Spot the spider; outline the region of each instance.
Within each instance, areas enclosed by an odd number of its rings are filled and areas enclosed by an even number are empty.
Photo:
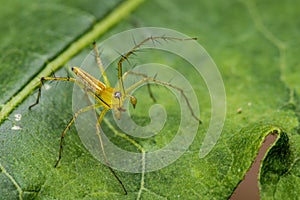
[[[72,77],[42,77],[40,80],[36,102],[29,107],[30,110],[39,103],[42,88],[44,81],[65,81],[72,82],[80,86],[86,93],[94,98],[96,103],[80,109],[75,113],[61,134],[58,159],[53,167],[57,167],[62,157],[63,143],[64,138],[67,132],[78,116],[82,113],[90,110],[102,108],[97,120],[96,129],[104,159],[106,165],[121,186],[125,194],[127,194],[127,190],[122,182],[110,165],[106,156],[100,133],[100,125],[105,115],[109,110],[113,110],[117,119],[120,119],[121,113],[125,111],[123,107],[123,103],[128,97],[134,109],[136,107],[137,101],[136,97],[130,93],[142,84],[151,82],[170,87],[180,92],[184,99],[191,113],[192,117],[196,119],[200,124],[201,121],[195,114],[187,97],[182,89],[170,83],[158,80],[153,77],[149,77],[145,74],[131,71],[128,71],[123,74],[122,70],[123,62],[127,60],[136,51],[144,44],[150,41],[167,40],[183,41],[190,40],[196,40],[196,38],[181,38],[162,36],[152,36],[146,38],[137,44],[129,51],[121,56],[118,62],[118,86],[115,88],[110,86],[110,82],[106,74],[95,42],[93,43],[93,47],[96,57],[96,61],[103,77],[104,83],[94,77],[82,69],[76,67],[72,67],[72,70],[77,77],[77,79]],[[123,81],[129,74],[142,77],[142,79],[126,89],[123,84]],[[150,97],[155,100],[148,84],[147,84]]]

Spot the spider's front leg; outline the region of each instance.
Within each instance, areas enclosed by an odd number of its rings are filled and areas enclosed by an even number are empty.
[[[42,77],[40,80],[40,82],[38,90],[38,95],[35,103],[29,106],[29,110],[33,109],[31,108],[37,105],[38,104],[41,97],[41,92],[43,84],[46,81],[63,81],[76,82],[76,79],[69,77]]]

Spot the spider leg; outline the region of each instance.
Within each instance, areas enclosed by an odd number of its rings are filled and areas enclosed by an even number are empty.
[[[137,72],[129,71],[127,71],[126,74],[126,76],[130,74],[143,77],[142,78],[142,79],[131,86],[125,91],[128,93],[128,94],[138,87],[142,84],[146,82],[152,82],[160,84],[166,86],[170,87],[180,92],[180,93],[183,97],[184,98],[187,105],[190,111],[192,116],[201,124],[202,122],[196,115],[194,112],[186,94],[185,94],[183,89],[174,85],[170,83],[155,79],[156,78],[150,77],[149,77],[145,74]]]
[[[96,42],[93,43],[93,47],[96,57],[96,61],[99,68],[101,72],[104,82],[106,85],[106,86],[110,87],[110,83],[107,76],[102,63],[98,49],[96,45]]]
[[[147,89],[150,97],[153,101],[154,103],[157,102],[155,97],[151,89],[150,83],[147,81]],[[125,72],[123,76],[123,80],[125,80],[129,74],[132,74],[131,71],[127,71],[129,72]],[[127,89],[126,92],[128,91]],[[128,94],[127,92],[126,94]]]
[[[32,110],[30,109],[38,104],[41,97],[41,92],[43,84],[46,81],[62,81],[77,82],[77,80],[73,78],[69,77],[42,77],[40,80],[39,88],[38,91],[38,95],[35,103],[29,106],[29,110]]]
[[[122,188],[125,194],[126,195],[127,195],[127,191],[124,185],[121,180],[117,175],[113,169],[111,167],[106,155],[102,139],[100,130],[100,126],[103,119],[106,113],[109,109],[108,108],[104,108],[101,112],[97,121],[96,127],[97,131],[97,134],[101,148],[103,154],[104,160],[104,161],[111,172],[116,179],[118,181]]]
[[[59,155],[54,167],[58,167],[56,166],[58,165],[60,161],[62,156],[63,146],[63,141],[65,136],[67,132],[70,128],[73,123],[74,123],[76,119],[79,115],[80,114],[84,112],[86,112],[90,110],[98,108],[102,106],[101,104],[93,104],[95,105],[91,105],[83,108],[76,112],[65,128],[61,134],[59,150]]]
[[[146,38],[139,43],[135,44],[135,46],[130,50],[127,53],[123,54],[118,62],[118,78],[120,86],[119,86],[123,91],[123,93],[125,93],[125,89],[123,83],[122,77],[123,73],[122,72],[123,62],[127,60],[128,60],[129,56],[133,54],[134,54],[134,52],[138,50],[141,46],[149,41],[151,41],[154,43],[155,41],[159,42],[160,40],[167,41],[181,41],[192,40],[196,40],[196,38],[180,38],[164,36],[151,36]]]

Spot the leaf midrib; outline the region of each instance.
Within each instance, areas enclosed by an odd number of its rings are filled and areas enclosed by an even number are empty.
[[[5,104],[2,107],[0,114],[0,124],[4,121],[9,114],[13,111],[15,107],[19,104],[28,96],[29,96],[32,90],[37,87],[38,84],[41,77],[48,76],[54,71],[56,71],[60,68],[69,60],[76,55],[83,49],[90,44],[95,40],[102,35],[112,27],[119,22],[124,19],[124,17],[137,8],[144,0],[127,0],[122,3],[117,7],[113,11],[100,21],[96,22],[88,31],[79,38],[71,43],[69,47],[67,48],[59,55],[47,64],[41,72],[39,73],[13,97]]]

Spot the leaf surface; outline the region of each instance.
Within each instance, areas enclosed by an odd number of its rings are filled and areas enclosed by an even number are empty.
[[[0,134],[0,195],[6,199],[181,199],[228,199],[251,166],[261,145],[268,134],[278,134],[277,140],[267,153],[261,165],[259,183],[261,199],[296,199],[299,195],[299,131],[299,88],[300,73],[297,58],[299,54],[299,21],[298,2],[294,1],[208,1],[156,1],[147,1],[140,6],[132,8],[135,12],[112,23],[117,25],[111,29],[103,28],[105,33],[99,41],[114,34],[134,27],[155,26],[171,28],[191,36],[196,36],[219,67],[226,89],[226,120],[221,136],[211,152],[204,159],[199,159],[199,150],[206,133],[211,115],[210,97],[203,80],[188,69],[184,72],[196,90],[203,122],[192,144],[185,154],[169,166],[158,171],[141,174],[117,172],[129,193],[126,197],[122,192],[122,189],[105,166],[98,161],[85,149],[76,133],[75,127],[71,128],[65,139],[63,158],[58,168],[53,168],[58,154],[60,134],[72,116],[72,83],[49,83],[51,89],[43,91],[40,104],[31,111],[27,109],[35,100],[37,93],[27,96],[34,90],[33,78],[37,84],[40,76],[50,76],[53,69],[56,76],[67,76],[69,66],[79,65],[90,49],[91,39],[83,40],[83,45],[77,45],[79,40],[94,31],[91,27],[100,22],[105,23],[109,15],[116,12],[125,13],[119,7],[132,1],[105,3],[90,0],[88,3],[51,1],[46,3],[33,0],[31,4],[9,1],[5,6],[1,6],[0,18],[4,23],[0,24],[1,57],[0,78],[0,103],[2,104]],[[135,139],[145,149],[149,150],[161,147],[168,143],[176,130],[174,124],[168,123],[162,133],[147,141],[140,139]],[[164,53],[147,51],[146,54],[138,53],[133,62],[144,61],[167,62],[175,68],[181,68],[181,61],[174,60]],[[139,97],[135,114],[138,123],[147,123],[144,108],[152,104],[146,89],[136,95]],[[162,102],[167,107],[173,122],[178,122],[176,103],[169,103],[164,99],[165,90],[154,87],[154,92],[158,102]],[[117,144],[129,149],[134,149],[128,142],[112,134],[111,139]],[[61,65],[69,61],[66,67],[58,71],[59,64],[48,65],[61,58]],[[67,56],[63,54],[75,43],[76,49]],[[70,58],[86,46],[90,46],[72,59]],[[22,114],[22,119],[17,122],[15,114]],[[113,133],[115,130],[105,125],[104,129]],[[18,126],[22,130],[12,130]]]

